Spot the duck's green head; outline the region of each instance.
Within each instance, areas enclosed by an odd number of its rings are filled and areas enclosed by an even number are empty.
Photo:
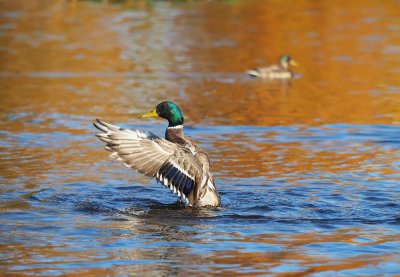
[[[284,55],[282,55],[279,60],[280,65],[285,68],[289,68],[289,65],[297,67],[298,66],[300,65],[288,55],[286,54]]]
[[[143,114],[138,118],[153,117],[160,117],[168,120],[169,124],[169,127],[175,127],[173,126],[183,125],[184,121],[184,118],[182,113],[179,107],[174,103],[170,101],[165,101],[160,103],[151,111],[151,112]]]

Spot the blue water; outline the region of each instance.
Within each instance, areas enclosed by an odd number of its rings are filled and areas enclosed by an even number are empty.
[[[222,206],[215,209],[201,209],[183,208],[175,204],[176,198],[153,180],[149,180],[108,159],[100,143],[93,136],[94,130],[89,124],[91,119],[83,116],[75,117],[57,114],[47,114],[53,121],[51,127],[64,126],[66,132],[16,133],[2,131],[3,151],[2,163],[10,170],[6,156],[26,154],[15,167],[17,172],[43,158],[28,153],[35,148],[43,149],[49,162],[47,171],[39,176],[18,176],[3,171],[3,191],[0,199],[4,211],[0,214],[1,225],[2,263],[10,273],[35,272],[42,274],[72,273],[92,269],[112,270],[113,275],[124,272],[140,275],[144,269],[155,274],[207,273],[252,273],[306,272],[318,269],[321,264],[332,265],[332,272],[322,271],[318,276],[328,276],[337,271],[337,266],[350,267],[340,273],[358,275],[395,274],[400,271],[398,262],[400,221],[398,157],[400,153],[399,127],[386,125],[367,125],[333,124],[309,128],[302,126],[274,126],[270,127],[250,126],[187,126],[186,134],[197,138],[210,154],[216,180],[222,199]],[[349,160],[344,159],[332,168],[315,165],[303,172],[300,165],[285,163],[286,172],[262,172],[256,168],[278,168],[293,149],[304,151],[303,163],[322,152],[332,156],[344,153]],[[241,163],[242,155],[261,150],[269,145],[273,146],[274,159],[261,155],[246,164]],[[166,124],[151,122],[137,126],[162,134]],[[352,159],[364,153],[376,153],[360,160],[356,169],[352,168]],[[86,158],[92,152],[96,152],[96,160],[89,165]],[[232,142],[230,147],[215,147],[215,143]],[[27,115],[15,114],[8,117],[17,120]],[[78,143],[83,152],[76,151],[73,146]],[[69,164],[68,157],[73,157],[74,165]],[[71,135],[68,129],[82,134]],[[125,127],[136,127],[131,124],[120,124]],[[246,172],[240,168],[253,168]],[[358,262],[356,269],[350,266]]]

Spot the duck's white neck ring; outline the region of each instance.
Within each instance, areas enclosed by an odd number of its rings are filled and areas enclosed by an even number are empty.
[[[183,125],[176,125],[178,126],[173,126],[167,128],[169,129],[182,129],[183,127]]]

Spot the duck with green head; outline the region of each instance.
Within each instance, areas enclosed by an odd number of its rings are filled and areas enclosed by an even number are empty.
[[[111,152],[110,157],[122,162],[127,166],[147,176],[156,178],[161,183],[167,187],[189,206],[210,206],[215,207],[220,205],[220,198],[209,168],[210,164],[207,154],[189,137],[185,136],[183,132],[184,117],[179,107],[175,103],[168,101],[160,103],[151,111],[140,116],[139,118],[160,117],[168,120],[169,124],[166,130],[165,139],[159,137],[153,134],[147,134],[138,130],[132,131],[112,125],[97,119],[94,126],[102,132],[95,135],[101,140],[106,143],[105,149]]]
[[[250,76],[255,77],[270,79],[289,79],[293,77],[293,74],[291,70],[290,71],[290,66],[294,66],[296,67],[300,65],[295,61],[288,55],[282,55],[279,60],[279,64],[266,67],[265,67],[250,69],[247,72]]]

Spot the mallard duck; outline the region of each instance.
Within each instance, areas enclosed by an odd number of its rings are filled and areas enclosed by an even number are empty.
[[[220,198],[215,184],[209,168],[210,164],[207,154],[189,137],[185,136],[183,132],[184,117],[179,107],[171,101],[166,101],[158,104],[151,112],[143,114],[138,118],[159,117],[168,120],[169,124],[165,134],[165,139],[159,137],[151,133],[150,134],[137,130],[130,130],[111,125],[96,118],[97,122],[93,123],[96,128],[102,132],[95,135],[101,140],[106,143],[105,149],[111,152],[110,157],[123,162],[126,166],[135,170],[149,177],[154,177],[161,183],[180,198],[177,198],[189,206],[210,206],[215,207],[220,205]]]
[[[253,77],[265,78],[270,79],[288,79],[293,77],[293,74],[289,67],[290,65],[293,66],[299,66],[297,62],[292,59],[289,55],[282,55],[279,60],[279,64],[266,67],[257,68],[251,69],[249,69],[246,73]]]

